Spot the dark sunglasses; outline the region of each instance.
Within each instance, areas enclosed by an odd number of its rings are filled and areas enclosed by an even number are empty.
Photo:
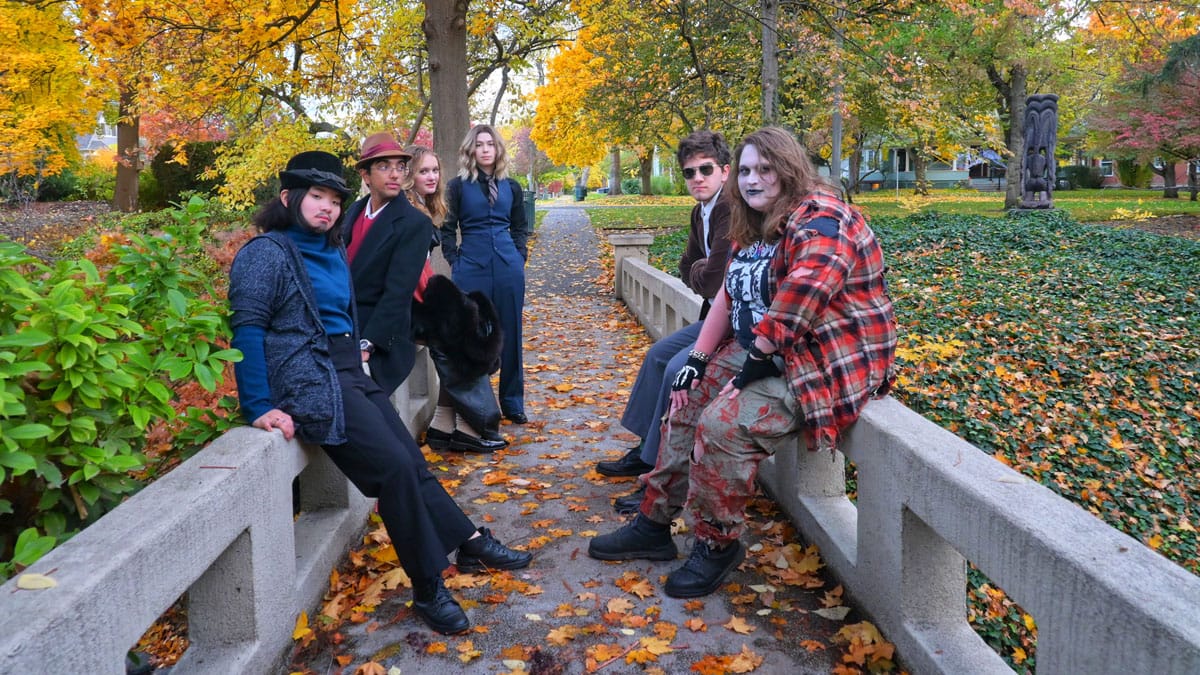
[[[686,180],[690,180],[695,176],[697,169],[704,177],[711,176],[716,168],[715,164],[707,163],[697,167],[684,168],[682,171],[683,175]]]

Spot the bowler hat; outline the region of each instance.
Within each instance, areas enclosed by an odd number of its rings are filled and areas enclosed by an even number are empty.
[[[342,175],[343,166],[341,160],[333,154],[321,151],[306,151],[293,156],[288,162],[285,170],[279,174],[281,188],[285,190],[313,186],[326,187],[339,193],[344,201],[350,198],[351,193]]]
[[[392,134],[388,132],[377,132],[367,137],[363,142],[359,159],[355,166],[359,169],[367,168],[370,163],[376,160],[386,158],[397,158],[407,161],[411,159],[411,154],[405,150],[403,146],[396,142]]]

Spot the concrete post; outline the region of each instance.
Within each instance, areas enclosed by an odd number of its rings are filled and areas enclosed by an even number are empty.
[[[621,264],[625,257],[629,256],[644,260],[648,259],[649,246],[654,242],[654,235],[637,233],[635,234],[617,234],[609,235],[608,239],[614,250],[614,295],[619,299],[623,299],[621,284]]]

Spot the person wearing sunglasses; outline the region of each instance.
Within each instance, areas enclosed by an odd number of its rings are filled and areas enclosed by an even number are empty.
[[[730,247],[728,232],[730,213],[728,203],[722,200],[722,187],[730,172],[731,152],[721,134],[701,129],[682,139],[676,153],[689,193],[697,202],[691,212],[688,242],[679,262],[680,278],[703,299],[700,320],[706,315],[712,299],[720,288]],[[649,471],[655,466],[661,436],[660,425],[668,403],[671,378],[684,366],[700,332],[701,320],[660,339],[652,346],[644,358],[621,420],[622,426],[643,440],[618,460],[597,463],[597,472],[610,477],[638,476]],[[643,499],[644,487],[614,500],[614,508],[621,513],[634,513]]]

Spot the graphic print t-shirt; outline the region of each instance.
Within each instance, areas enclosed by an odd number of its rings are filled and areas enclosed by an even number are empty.
[[[725,287],[730,299],[731,321],[735,337],[742,346],[748,350],[754,339],[753,328],[762,318],[770,304],[769,279],[772,258],[778,243],[766,244],[760,241],[738,250],[731,257],[726,277]]]

